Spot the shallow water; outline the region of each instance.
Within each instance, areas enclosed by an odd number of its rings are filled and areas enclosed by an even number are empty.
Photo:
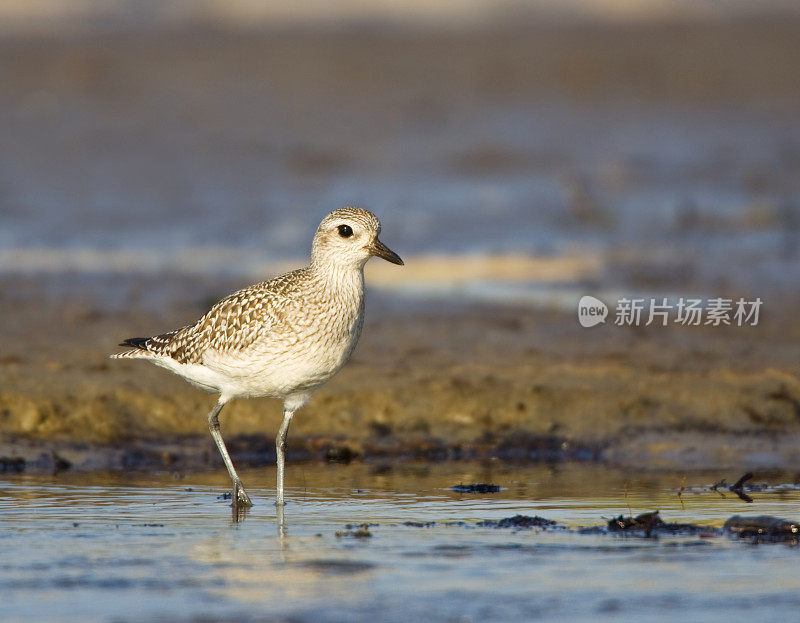
[[[502,465],[447,464],[402,466],[290,466],[285,536],[279,539],[272,497],[275,470],[256,470],[242,474],[256,505],[237,523],[221,494],[228,488],[221,474],[158,475],[76,474],[53,476],[5,476],[0,483],[0,591],[2,620],[49,621],[207,620],[404,621],[411,618],[462,621],[651,619],[660,620],[788,620],[800,604],[800,577],[796,573],[799,548],[786,545],[754,545],[720,536],[672,536],[653,539],[574,532],[573,528],[605,524],[604,518],[659,509],[665,521],[692,522],[719,527],[732,514],[767,514],[796,519],[800,492],[795,488],[753,494],[754,504],[706,490],[676,496],[680,486],[702,487],[731,474],[631,474],[599,466],[522,467]],[[505,518],[516,514],[539,515],[566,525],[568,529],[516,531],[476,526],[477,520]],[[487,481],[504,486],[500,494],[462,495],[447,490],[455,484]],[[371,523],[371,539],[336,535],[347,523]],[[795,482],[794,474],[758,474],[755,479],[775,485]],[[408,527],[406,521],[437,522],[432,527]]]

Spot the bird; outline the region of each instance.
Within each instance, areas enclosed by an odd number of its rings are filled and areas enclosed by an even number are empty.
[[[276,438],[277,472],[276,504],[281,510],[284,505],[284,471],[286,442],[291,419],[316,391],[344,366],[353,352],[362,331],[364,319],[364,266],[373,255],[398,265],[404,264],[402,259],[380,241],[381,223],[374,214],[362,208],[344,207],[333,211],[323,218],[313,237],[310,262],[307,266],[237,291],[222,299],[195,323],[153,337],[125,339],[120,345],[129,349],[109,356],[114,359],[143,359],[169,370],[200,388],[219,395],[217,401],[207,416],[209,429],[232,481],[231,506],[247,508],[253,505],[227,451],[220,429],[219,414],[227,403],[236,398],[271,397],[283,400],[283,419]]]

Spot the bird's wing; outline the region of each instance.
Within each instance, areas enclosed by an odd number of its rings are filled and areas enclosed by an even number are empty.
[[[257,284],[229,295],[218,302],[196,323],[171,332],[147,338],[130,338],[121,344],[156,355],[169,357],[181,363],[202,363],[204,353],[208,350],[227,353],[245,349],[256,341],[265,337],[284,323],[288,309],[295,305],[289,286],[294,279],[287,279],[291,274],[273,280]]]

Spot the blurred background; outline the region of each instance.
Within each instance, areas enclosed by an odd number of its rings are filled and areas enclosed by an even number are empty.
[[[0,6],[0,273],[58,275],[58,284],[83,287],[99,274],[114,273],[116,286],[99,297],[107,305],[131,304],[122,276],[167,273],[234,276],[244,281],[304,260],[315,224],[332,208],[353,204],[368,208],[382,218],[386,240],[405,257],[420,257],[403,272],[377,266],[372,285],[526,303],[571,306],[588,284],[595,295],[637,291],[709,295],[782,292],[795,285],[800,267],[800,79],[800,8],[797,3],[767,0],[497,0],[260,2],[254,1],[10,0]]]
[[[368,208],[382,218],[382,239],[407,261],[403,269],[375,260],[368,265],[368,325],[355,359],[313,402],[294,432],[383,438],[393,433],[498,444],[516,430],[583,441],[611,438],[621,430],[796,430],[800,411],[794,315],[800,263],[800,7],[794,0],[498,0],[265,2],[252,0],[7,0],[0,5],[0,387],[6,430],[26,435],[128,439],[158,431],[206,436],[201,416],[210,398],[155,369],[103,363],[120,338],[158,333],[193,321],[224,293],[304,263],[315,226],[329,210],[350,204]],[[627,329],[606,325],[587,332],[575,322],[577,299],[589,293],[612,304],[621,296],[761,297],[763,327]],[[272,435],[279,408],[267,400],[231,407],[230,430]]]

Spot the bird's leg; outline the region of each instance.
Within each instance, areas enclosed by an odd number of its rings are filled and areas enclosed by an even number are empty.
[[[283,420],[278,434],[276,438],[277,470],[277,480],[276,505],[280,507],[284,506],[284,456],[288,432],[290,421],[295,411],[284,408]]]
[[[285,518],[284,511],[284,505],[280,505],[276,504],[276,518],[277,522],[278,532],[279,539],[283,541],[287,535]]]
[[[210,431],[225,464],[233,484],[233,491],[231,497],[233,506],[243,505],[249,507],[253,505],[250,499],[243,487],[242,482],[235,469],[224,442],[220,430],[218,416],[225,403],[220,400],[209,413],[207,417]]]

